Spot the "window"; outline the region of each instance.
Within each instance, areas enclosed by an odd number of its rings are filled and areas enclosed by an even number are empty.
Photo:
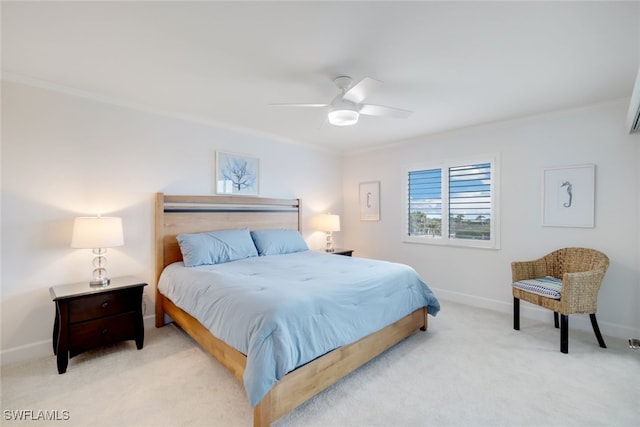
[[[498,234],[498,172],[497,159],[492,157],[472,162],[453,162],[425,167],[416,167],[407,169],[405,179],[407,200],[406,223],[403,240],[410,242],[457,245],[498,249],[499,245]]]

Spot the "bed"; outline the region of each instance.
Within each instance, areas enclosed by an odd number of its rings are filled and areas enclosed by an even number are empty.
[[[347,281],[350,267],[359,263],[368,268],[378,268],[377,262],[307,251],[281,255],[252,257],[214,266],[184,267],[192,261],[192,254],[185,253],[184,261],[177,237],[221,230],[262,230],[266,233],[300,229],[300,201],[296,199],[274,199],[251,197],[205,196],[173,196],[157,193],[156,201],[156,327],[164,326],[168,316],[206,350],[224,365],[245,387],[254,410],[254,426],[267,426],[296,407],[374,357],[420,329],[427,330],[427,305],[434,315],[438,308],[436,297],[426,303],[420,298],[408,298],[412,301],[390,315],[394,320],[388,322],[382,318],[376,325],[377,317],[358,316],[359,322],[372,330],[357,336],[355,340],[339,337],[347,341],[332,345],[320,339],[323,345],[330,345],[315,356],[302,356],[295,351],[297,345],[284,348],[279,341],[260,342],[261,347],[253,347],[254,338],[246,339],[251,344],[243,344],[242,337],[251,335],[255,328],[254,314],[250,314],[252,289],[259,289],[262,302],[276,299],[270,287],[262,284],[280,282],[305,280],[305,291],[297,291],[299,299],[289,305],[304,307],[306,294],[311,295],[315,278],[322,274],[312,270],[318,262],[332,267],[319,267],[329,270],[343,269],[341,276]],[[234,320],[237,338],[230,334],[228,326],[215,326],[223,316],[216,311],[217,321],[211,321],[185,302],[174,290],[180,286],[169,287],[168,277],[179,274],[190,274],[186,288],[200,297],[195,305],[207,305],[204,295],[212,288],[204,282],[200,288],[196,286],[201,277],[208,281],[210,274],[217,274],[216,282],[227,279],[231,282],[230,289],[246,287],[251,291],[243,297],[226,296],[246,304],[232,307],[230,312],[242,312],[247,320],[247,331],[243,330],[244,321]],[[275,364],[271,371],[281,370],[282,375],[264,385],[264,381],[254,381],[255,372],[270,371],[256,364],[256,348],[268,348],[278,359],[266,362]],[[332,327],[349,332],[347,326],[340,326],[338,312],[332,313],[330,306],[317,309],[325,315],[329,312]],[[306,331],[314,331],[311,335],[320,334],[319,323],[312,323],[301,328]],[[328,290],[324,288],[318,292],[346,292],[344,282]],[[267,277],[282,266],[288,268],[286,275]],[[367,279],[364,284],[358,279],[362,289],[369,291],[374,288]],[[273,332],[256,334],[271,339]],[[386,304],[393,308],[397,304]]]

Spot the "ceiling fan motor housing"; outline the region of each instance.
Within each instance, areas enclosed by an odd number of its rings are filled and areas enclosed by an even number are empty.
[[[352,79],[351,77],[347,76],[339,76],[334,79],[334,81],[335,85],[341,90],[343,94],[351,87]]]

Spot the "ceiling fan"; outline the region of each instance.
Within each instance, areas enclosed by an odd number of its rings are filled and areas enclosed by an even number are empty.
[[[412,113],[412,111],[385,106],[362,103],[368,94],[383,83],[372,78],[366,77],[354,85],[352,85],[352,78],[348,76],[339,76],[333,80],[335,84],[341,92],[329,104],[323,103],[306,104],[302,103],[286,104],[270,104],[274,106],[299,107],[329,107],[328,120],[330,124],[338,126],[347,126],[356,124],[361,114],[365,115],[398,118],[408,118]]]

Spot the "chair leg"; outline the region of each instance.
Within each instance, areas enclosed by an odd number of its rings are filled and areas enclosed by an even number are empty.
[[[560,351],[565,354],[569,353],[568,352],[568,315],[560,314],[561,325],[560,326]]]
[[[554,312],[554,324],[555,328],[559,328],[559,325],[558,312]]]
[[[520,300],[514,296],[513,301],[513,326],[514,330],[520,330],[520,324],[519,319],[520,321],[519,304]]]
[[[590,316],[591,323],[595,334],[599,344],[601,348],[607,348],[600,331],[597,322],[595,313],[592,313],[588,316]]]

